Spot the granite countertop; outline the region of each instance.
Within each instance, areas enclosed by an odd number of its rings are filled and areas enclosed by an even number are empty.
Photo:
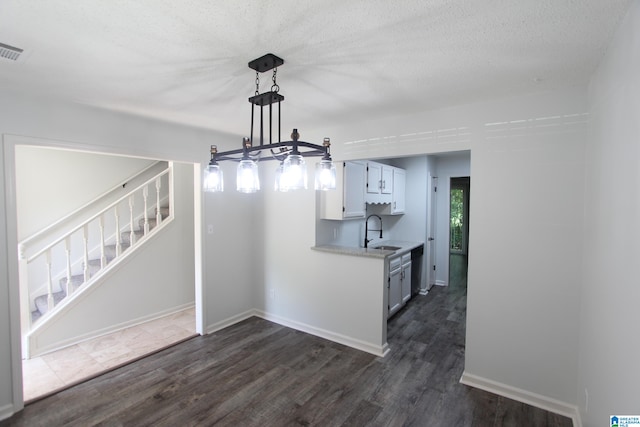
[[[311,247],[313,250],[338,254],[356,256],[360,256],[385,259],[390,256],[404,254],[424,244],[423,242],[400,241],[392,240],[388,240],[374,243],[369,248],[333,245],[323,245]],[[378,246],[395,246],[401,248],[396,250],[378,249],[372,248]]]

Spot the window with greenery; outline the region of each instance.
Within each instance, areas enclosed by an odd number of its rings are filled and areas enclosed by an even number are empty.
[[[450,195],[450,250],[462,252],[463,251],[464,225],[464,190],[461,188],[451,188]]]

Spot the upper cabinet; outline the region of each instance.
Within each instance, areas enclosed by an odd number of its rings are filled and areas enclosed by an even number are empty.
[[[375,162],[357,161],[349,162],[336,162],[336,190],[326,191],[321,192],[320,199],[320,218],[334,220],[362,218],[366,216],[366,203],[375,204],[375,207],[371,206],[372,212],[384,215],[397,215],[405,213],[405,192],[406,170]]]
[[[365,195],[366,165],[364,162],[353,161],[353,162],[336,162],[336,190],[322,191],[320,197],[320,218],[325,219],[338,220],[356,218],[364,218],[366,214]]]
[[[365,196],[365,202],[371,204],[382,205],[376,208],[376,212],[381,214],[388,215],[405,214],[405,204],[406,170],[375,162],[367,162],[367,167],[366,174],[367,180]]]
[[[404,214],[405,212],[406,186],[406,171],[402,169],[397,168],[393,168],[392,201],[389,207],[391,215]]]
[[[375,162],[367,162],[366,177],[367,177],[366,188],[366,203],[391,203],[393,172],[394,167]]]

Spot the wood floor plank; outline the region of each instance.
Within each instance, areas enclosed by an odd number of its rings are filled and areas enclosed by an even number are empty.
[[[0,427],[19,426],[210,426],[430,426],[538,426],[569,427],[572,423],[568,418],[460,384],[459,379],[464,367],[464,349],[466,318],[466,283],[451,281],[449,288],[435,287],[425,296],[416,296],[388,322],[389,356],[381,358],[257,318],[251,318],[207,336],[197,337],[31,404],[11,418],[0,422]]]

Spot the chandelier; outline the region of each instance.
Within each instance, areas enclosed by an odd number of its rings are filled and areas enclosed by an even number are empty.
[[[204,190],[208,192],[220,192],[224,189],[223,173],[218,163],[224,161],[237,161],[236,186],[238,192],[253,193],[261,189],[258,171],[258,161],[273,160],[279,162],[275,176],[275,190],[283,192],[307,188],[307,169],[304,157],[323,157],[316,165],[315,178],[315,190],[328,190],[336,188],[336,171],[330,155],[330,139],[325,137],[322,145],[301,141],[297,129],[293,129],[290,141],[281,141],[281,104],[284,98],[279,92],[277,81],[277,67],[283,64],[284,60],[272,54],[267,54],[248,63],[248,67],[256,71],[256,89],[254,95],[247,100],[251,103],[251,128],[250,137],[243,138],[241,149],[218,152],[216,144],[211,146],[211,159],[205,171]],[[260,94],[260,74],[272,70],[272,85],[269,91]],[[260,107],[258,144],[254,145],[254,123],[256,107]],[[273,131],[274,103],[277,108],[277,142],[273,142]],[[268,144],[265,140],[265,124],[268,120]],[[264,107],[268,107],[268,119],[265,119]]]

